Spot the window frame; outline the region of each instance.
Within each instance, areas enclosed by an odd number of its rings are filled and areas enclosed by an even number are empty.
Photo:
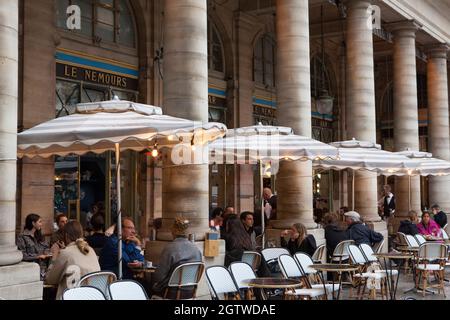
[[[261,36],[257,40],[253,49],[253,62],[252,60],[253,66],[252,65],[253,73],[253,80],[256,85],[263,86],[266,88],[276,88],[276,62],[277,58],[276,53],[276,42],[273,36],[269,33],[266,33]],[[267,79],[269,75],[265,67],[269,64],[270,60],[266,59],[265,50],[265,44],[270,44],[272,51],[272,60],[270,64],[272,68],[271,78],[272,84],[268,83]],[[261,48],[262,82],[255,80],[257,79],[256,74],[256,55],[257,49],[259,45],[261,45],[260,50]]]
[[[102,3],[101,0],[90,0],[91,16],[89,22],[91,26],[91,32],[89,35],[78,30],[69,30],[66,28],[58,26],[60,17],[56,16],[55,24],[57,29],[67,35],[70,35],[71,38],[84,39],[84,40],[89,39],[90,44],[96,44],[102,47],[115,49],[120,48],[133,49],[138,50],[138,32],[136,19],[129,0],[113,0],[113,7],[110,5]],[[107,25],[98,20],[97,8],[101,8],[113,11],[114,26],[113,24],[113,41],[102,39],[99,42],[99,37],[96,33],[99,24]],[[130,13],[130,22],[133,29],[133,45],[131,46],[120,42],[120,11],[119,7],[120,1],[124,1],[124,4]],[[74,4],[74,0],[68,0],[69,5]],[[82,21],[83,19],[83,12],[82,14]]]

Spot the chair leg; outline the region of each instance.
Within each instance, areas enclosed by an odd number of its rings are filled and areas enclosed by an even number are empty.
[[[425,297],[426,287],[427,289],[428,276],[428,272],[426,271],[424,271],[423,278],[423,297]]]

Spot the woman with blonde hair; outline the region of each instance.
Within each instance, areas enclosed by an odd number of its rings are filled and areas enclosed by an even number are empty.
[[[78,221],[70,221],[64,226],[63,233],[63,243],[55,243],[51,248],[53,256],[52,261],[45,278],[45,283],[48,284],[58,285],[58,289],[56,298],[61,299],[64,290],[74,286],[76,281],[73,275],[74,270],[79,270],[79,277],[92,272],[100,271],[98,259],[94,251],[83,238],[83,229],[81,225]]]
[[[306,253],[311,256],[312,256],[317,247],[315,239],[313,235],[307,234],[307,230],[305,226],[301,223],[293,224],[289,230],[283,230],[281,233],[281,246],[288,249],[292,255],[299,251]],[[285,241],[285,237],[289,235],[289,241]]]

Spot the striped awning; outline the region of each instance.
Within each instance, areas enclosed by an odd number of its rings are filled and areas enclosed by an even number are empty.
[[[359,141],[354,139],[348,141],[336,142],[329,144],[339,149],[339,159],[335,160],[323,159],[314,160],[313,165],[314,169],[341,170],[349,169],[354,170],[364,170],[374,172],[378,174],[387,176],[394,175],[407,175],[418,167],[418,163],[405,156],[382,150],[380,145],[371,142]]]
[[[168,147],[182,143],[200,145],[205,145],[210,141],[223,136],[226,132],[226,126],[220,123],[204,123],[163,115],[161,109],[157,107],[126,101],[117,100],[82,104],[78,104],[75,113],[71,115],[50,120],[18,134],[18,157],[26,156],[31,157],[37,156],[46,157],[53,155],[58,155],[62,156],[70,154],[82,155],[88,152],[100,153],[114,149],[115,144],[119,142],[121,150],[131,150],[140,151],[153,147],[156,142],[158,147]]]
[[[336,148],[310,138],[293,134],[293,129],[286,127],[259,125],[228,130],[225,138],[216,140],[209,145],[209,162],[213,164],[254,164],[260,161],[299,160],[330,159],[338,157]]]
[[[431,153],[411,150],[404,151],[398,152],[395,153],[407,157],[418,163],[418,167],[413,171],[412,175],[433,176],[442,176],[450,174],[450,162],[441,159],[433,158]]]

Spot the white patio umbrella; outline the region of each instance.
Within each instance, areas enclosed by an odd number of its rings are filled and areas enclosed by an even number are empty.
[[[225,138],[216,140],[209,144],[209,160],[210,164],[259,164],[261,195],[263,186],[263,163],[267,162],[271,162],[273,168],[280,161],[294,161],[298,160],[303,161],[319,159],[332,159],[337,157],[338,153],[337,149],[334,147],[304,136],[295,135],[292,129],[288,127],[270,126],[262,125],[260,122],[258,125],[233,129],[228,130]],[[265,228],[264,217],[264,202],[261,198],[261,217],[263,240],[264,247],[264,232]]]
[[[89,152],[102,153],[106,151],[115,151],[116,158],[117,200],[118,215],[117,219],[118,241],[119,279],[122,275],[121,212],[120,174],[120,150],[127,150],[141,151],[150,148],[172,147],[180,143],[195,144],[201,145],[223,136],[226,132],[226,126],[220,123],[204,123],[163,115],[161,108],[153,106],[126,101],[120,101],[116,96],[115,99],[108,101],[78,104],[75,113],[71,115],[50,120],[18,134],[18,156],[36,157],[34,156],[46,157],[57,155],[63,156],[70,154],[82,155]]]
[[[411,172],[408,176],[409,177],[408,184],[408,200],[409,210],[411,210],[411,176],[421,175],[422,176],[442,176],[450,174],[450,162],[441,159],[433,158],[431,153],[412,150],[408,150],[397,152],[395,153],[409,158],[418,164],[417,168]]]
[[[387,176],[396,175],[407,175],[418,167],[418,163],[405,156],[382,150],[380,145],[375,143],[353,139],[351,140],[331,143],[330,145],[338,148],[339,154],[339,158],[335,160],[325,159],[317,159],[313,161],[313,167],[317,169],[340,170],[351,169],[353,173],[352,186],[352,210],[354,210],[354,175],[356,170],[363,170]]]

